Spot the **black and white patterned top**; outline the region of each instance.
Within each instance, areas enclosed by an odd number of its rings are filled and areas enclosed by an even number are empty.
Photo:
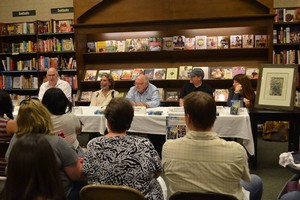
[[[146,138],[134,136],[127,136],[105,137],[101,136],[93,139],[88,143],[87,150],[85,155],[82,169],[84,174],[87,178],[89,184],[96,184],[123,185],[134,188],[142,192],[148,200],[162,200],[163,198],[162,190],[158,182],[154,176],[155,172],[162,172],[161,160],[157,152],[151,142]]]

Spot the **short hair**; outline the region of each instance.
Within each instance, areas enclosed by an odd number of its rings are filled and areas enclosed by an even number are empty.
[[[68,99],[63,91],[59,88],[49,88],[45,93],[42,100],[43,105],[49,110],[51,114],[56,115],[62,115],[66,113],[66,109],[68,113],[72,111],[72,104]],[[68,111],[67,109],[68,107]]]
[[[121,98],[113,98],[107,106],[104,112],[105,117],[109,123],[110,125],[110,129],[115,132],[119,133],[127,131],[130,127],[133,119],[134,113],[134,111],[130,101],[124,98],[120,97]]]
[[[185,115],[189,115],[191,119],[193,126],[194,126],[199,129],[203,129],[204,130],[213,127],[213,125],[216,119],[216,105],[215,101],[211,95],[205,92],[198,91],[200,92],[193,92],[187,95],[184,99],[184,107]]]
[[[40,134],[35,134],[29,133],[18,139],[12,148],[8,161],[7,170],[7,177],[6,182],[1,194],[0,193],[1,198],[8,200],[11,199],[37,199],[37,197],[41,197],[44,199],[51,199],[55,200],[66,199],[65,197],[64,190],[60,176],[59,168],[57,164],[56,158],[53,150],[47,139]]]
[[[102,76],[105,76],[108,80],[110,83],[109,89],[112,90],[110,89],[114,89],[115,83],[115,82],[111,74],[107,73],[103,73],[101,76],[102,79]]]
[[[39,100],[35,99],[29,99],[27,100],[23,100],[20,104],[20,106],[17,118],[17,130],[16,135],[19,137],[28,133],[49,134],[53,135],[53,128],[51,119],[51,115],[47,109]]]
[[[2,90],[0,90],[0,116],[3,117],[5,113],[5,115],[9,118],[12,119],[14,119],[13,114],[13,104],[10,96],[6,91]]]

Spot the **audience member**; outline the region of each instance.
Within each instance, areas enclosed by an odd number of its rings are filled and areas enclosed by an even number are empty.
[[[14,120],[13,113],[14,108],[13,105],[12,101],[9,95],[6,91],[2,90],[0,90],[0,140],[3,141],[10,141],[11,136],[10,135],[15,133],[16,129],[16,121]]]
[[[43,97],[42,102],[46,108],[51,112],[51,118],[53,126],[53,132],[57,135],[62,137],[68,142],[73,145],[79,157],[83,157],[84,153],[77,139],[77,135],[81,133],[82,126],[80,121],[77,116],[71,113],[72,109],[72,104],[65,95],[61,89],[57,88],[49,88],[45,93]]]
[[[47,72],[47,82],[43,83],[40,87],[38,97],[41,101],[43,97],[43,96],[47,89],[55,87],[56,88],[60,88],[65,94],[70,101],[72,100],[72,91],[71,87],[69,83],[65,81],[60,79],[59,76],[58,72],[55,68],[51,67],[53,68],[49,68]]]
[[[300,198],[300,191],[290,191],[292,192],[288,192],[281,197],[280,200],[299,200]],[[298,187],[300,188],[300,184]]]
[[[126,131],[130,128],[134,113],[133,107],[127,99],[123,98],[113,98],[106,108],[104,114],[107,121],[107,126],[109,131],[107,135],[98,137],[93,139],[88,143],[86,155],[85,154],[83,165],[83,173],[87,178],[89,184],[99,184],[122,185],[128,186],[136,189],[142,192],[148,200],[159,200],[163,199],[162,190],[156,178],[158,177],[162,169],[159,155],[150,141],[146,138],[139,137],[126,134]]]
[[[132,105],[135,106],[144,106],[148,108],[158,107],[160,104],[160,95],[158,90],[157,87],[150,83],[149,82],[149,78],[143,74],[141,74],[135,79],[135,83],[133,84],[136,86],[131,87],[126,97],[126,98],[130,100]]]
[[[184,108],[186,125],[188,129],[187,135],[178,139],[166,141],[163,146],[162,157],[162,163],[164,170],[165,179],[168,189],[168,197],[176,192],[212,192],[226,194],[234,196],[241,200],[243,199],[243,195],[242,187],[250,192],[250,200],[257,200],[261,199],[262,193],[262,184],[261,180],[258,176],[249,174],[247,159],[247,153],[243,146],[236,142],[232,141],[226,141],[218,137],[218,134],[212,131],[213,126],[216,118],[216,105],[212,96],[204,92],[192,92],[184,98]]]
[[[255,94],[254,89],[253,89],[249,78],[244,74],[238,74],[233,77],[233,86],[229,91],[228,101],[227,102],[228,106],[231,106],[231,100],[240,100],[243,102],[244,106],[250,109],[251,108],[253,108],[255,100]]]
[[[198,91],[202,91],[207,93],[213,96],[214,90],[213,88],[203,82],[204,75],[204,71],[200,68],[194,68],[190,74],[191,80],[190,78],[190,82],[185,84],[181,90],[179,98],[179,105],[182,107],[184,104],[184,97],[190,93],[193,92]]]
[[[72,181],[81,180],[81,170],[82,166],[76,152],[72,146],[59,136],[55,136],[53,132],[53,128],[51,120],[51,115],[47,109],[39,100],[35,99],[29,99],[21,102],[17,118],[17,131],[12,138],[5,156],[8,163],[11,150],[14,145],[18,139],[29,133],[38,134],[43,134],[52,147],[55,153],[57,163],[60,170],[61,179],[62,179],[65,191],[67,198],[71,200],[75,199],[79,199],[79,189],[74,186]]]
[[[7,170],[7,177],[4,188],[0,195],[0,200],[44,200],[48,199],[55,200],[61,200],[66,199],[56,160],[53,150],[46,138],[41,134],[26,134],[17,141],[13,147],[10,154]]]
[[[119,91],[118,93],[115,89],[114,91],[114,81],[113,77],[109,74],[107,73],[103,73],[101,77],[101,78],[100,84],[101,90],[94,92],[93,92],[91,100],[90,106],[98,106],[100,107],[107,106],[109,102],[110,102],[112,98],[119,97]]]

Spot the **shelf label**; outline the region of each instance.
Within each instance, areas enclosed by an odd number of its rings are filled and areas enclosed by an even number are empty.
[[[51,8],[51,14],[55,14],[68,13],[73,13],[74,12],[74,8],[72,7],[63,7],[61,8]]]
[[[35,16],[36,14],[36,10],[27,10],[25,11],[13,11],[12,13],[13,17],[17,17],[30,16]]]

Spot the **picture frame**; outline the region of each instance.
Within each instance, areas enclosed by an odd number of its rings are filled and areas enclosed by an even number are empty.
[[[279,110],[293,110],[294,108],[295,93],[296,87],[296,78],[298,67],[298,65],[288,64],[289,65],[283,64],[262,64],[260,71],[261,72],[258,81],[255,103],[254,107],[259,108]]]

